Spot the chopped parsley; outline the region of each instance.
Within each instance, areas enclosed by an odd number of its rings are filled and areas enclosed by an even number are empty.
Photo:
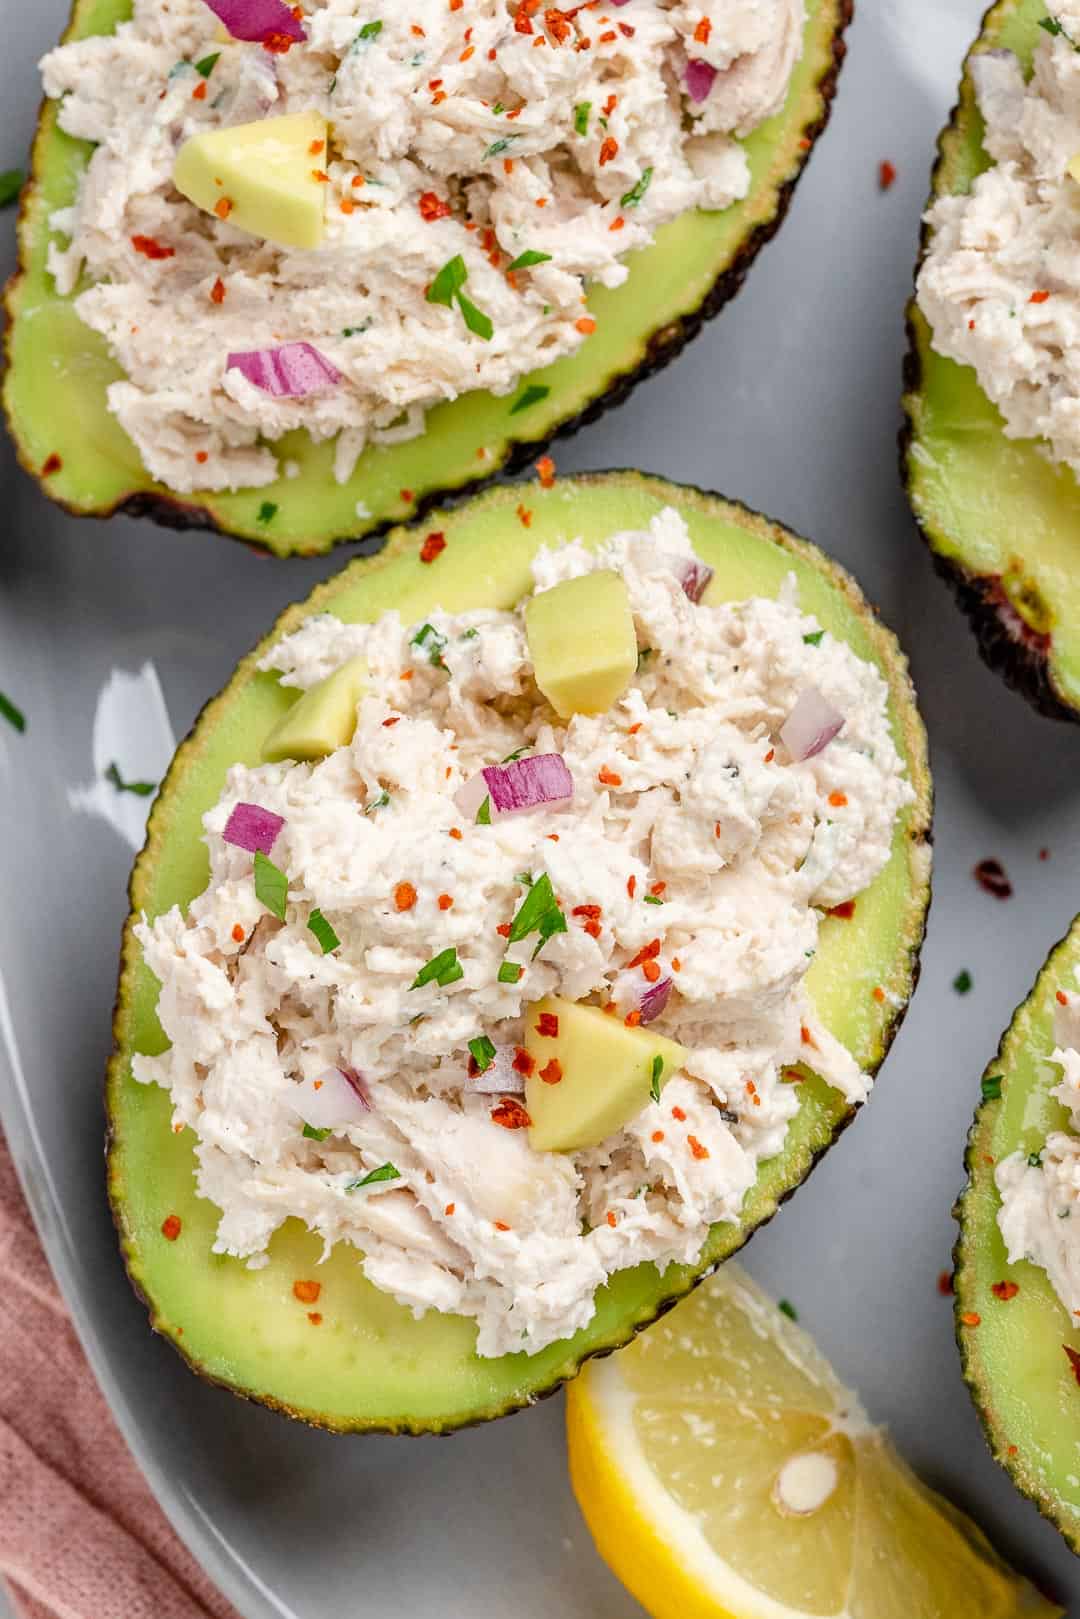
[[[459,292],[458,297],[458,305],[466,325],[471,332],[489,342],[493,335],[494,327],[490,317],[476,306],[463,294]]]
[[[440,987],[444,987],[463,978],[464,974],[458,959],[455,947],[449,947],[427,962],[420,970],[409,989],[414,990],[431,982],[437,983]]]
[[[0,208],[5,208],[11,205],[17,200],[23,184],[24,176],[21,170],[14,169],[0,172]]]
[[[1002,1075],[984,1077],[981,1082],[981,1092],[984,1101],[1000,1099],[1002,1092]]]
[[[497,973],[497,981],[501,983],[514,984],[518,983],[525,969],[520,964],[504,961],[500,966]]]
[[[479,633],[477,627],[470,627],[458,638],[463,641],[477,638]]]
[[[643,171],[638,180],[631,189],[624,193],[620,200],[620,207],[625,208],[637,206],[643,198],[647,191],[653,174],[653,166],[648,166]]]
[[[523,870],[515,875],[515,881],[527,888],[531,887],[534,879],[531,872]]]
[[[815,646],[819,646],[823,638],[824,630],[819,630],[803,636],[803,642],[808,645]]]
[[[968,993],[971,989],[973,985],[973,980],[970,972],[965,969],[960,971],[952,982],[952,987],[955,992],[962,995]]]
[[[105,773],[106,780],[110,782],[119,793],[127,792],[139,797],[149,797],[156,791],[157,783],[142,781],[129,782],[124,780],[116,763],[111,761]]]
[[[529,268],[541,263],[551,261],[552,255],[545,252],[534,250],[526,250],[510,263],[508,270],[513,271]]]
[[[503,763],[513,762],[519,759],[526,753],[530,751],[530,745],[526,744],[505,756],[500,762]],[[531,882],[531,874],[528,881]]]
[[[660,1099],[660,1081],[663,1075],[664,1063],[663,1057],[658,1054],[652,1058],[650,1094],[653,1101],[658,1103]]]
[[[213,70],[220,56],[221,52],[213,52],[194,64],[196,72],[200,74],[204,79],[209,77]]]
[[[1027,1158],[1027,1162],[1030,1167],[1037,1168],[1042,1168],[1042,1159],[1041,1150],[1030,1153]]]
[[[281,920],[285,921],[288,890],[288,877],[261,851],[256,851],[254,857],[254,881],[256,896],[267,909]]]
[[[798,1315],[797,1311],[790,1301],[785,1298],[778,1300],[778,1310],[793,1322],[798,1322]]]
[[[653,905],[662,905],[664,902],[659,896],[648,894],[643,897],[644,902]]]
[[[1064,34],[1064,30],[1062,24],[1056,19],[1048,15],[1039,20],[1038,26],[1043,29],[1049,34],[1056,37]]]
[[[382,30],[383,24],[381,20],[373,20],[363,25],[356,38],[357,42],[364,41],[369,41],[378,37]]]
[[[257,515],[257,522],[267,524],[274,518],[278,510],[278,505],[272,502],[266,501],[260,505]]]
[[[425,622],[411,640],[410,644],[425,649],[430,663],[436,668],[446,668],[442,653],[447,644],[447,639],[429,622]]]
[[[550,394],[550,387],[546,385],[534,384],[529,384],[514,402],[510,409],[509,415],[516,414],[545,399]]]
[[[341,941],[334,929],[319,909],[315,908],[311,912],[308,922],[308,928],[312,933],[320,946],[324,955],[332,952],[340,947]]]
[[[331,1127],[321,1128],[323,1129],[316,1128],[305,1122],[303,1125],[302,1133],[305,1138],[321,1142],[327,1139],[332,1133]]]
[[[391,1181],[400,1177],[400,1171],[390,1162],[386,1162],[359,1179],[347,1184],[345,1190],[350,1192],[371,1184]]]
[[[506,136],[498,138],[488,148],[484,154],[485,160],[502,155],[509,150],[511,143],[520,137],[515,133],[510,133]]]
[[[574,109],[574,130],[581,137],[587,136],[592,103],[586,101],[576,105]]]
[[[511,944],[522,940],[534,932],[539,932],[540,938],[534,953],[534,959],[550,937],[557,933],[567,931],[566,919],[557,905],[549,875],[545,873],[533,883],[511,923],[508,939]]]
[[[357,326],[352,326],[342,329],[341,335],[347,338],[356,335],[361,335],[369,329],[372,323],[370,319]]]
[[[486,795],[478,810],[475,819],[475,824],[484,825],[491,825],[490,795]]]
[[[494,1062],[496,1055],[496,1048],[492,1041],[486,1036],[481,1036],[468,1041],[468,1048],[477,1066],[481,1073],[485,1072]]]
[[[426,301],[452,308],[456,300],[468,330],[489,341],[493,334],[493,324],[488,316],[463,295],[461,290],[468,278],[468,271],[462,255],[455,255],[438,272],[427,291]]]
[[[365,808],[364,813],[369,814],[376,810],[386,806],[390,801],[390,795],[384,788],[379,797],[375,799]]]
[[[0,691],[0,715],[17,731],[21,733],[26,730],[26,719],[22,711]]]

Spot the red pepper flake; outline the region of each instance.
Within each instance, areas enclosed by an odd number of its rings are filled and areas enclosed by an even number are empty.
[[[996,898],[1003,900],[1008,899],[1013,893],[1012,885],[1001,863],[996,858],[988,858],[978,862],[973,871],[974,879],[984,891]]]
[[[441,198],[434,191],[427,191],[420,196],[418,205],[421,216],[426,222],[432,222],[447,217],[451,214],[451,208],[449,202]]]
[[[602,929],[599,920],[592,918],[585,922],[584,927],[586,934],[595,939],[599,939]]]
[[[816,1044],[810,1031],[804,1024],[800,1029],[801,1042],[816,1049]]]
[[[175,256],[175,248],[159,243],[155,238],[141,234],[135,234],[130,238],[133,248],[139,253],[152,260],[164,260]],[[231,205],[226,199],[220,199],[214,210],[218,211],[221,201],[227,202],[227,212]]]
[[[173,1213],[165,1218],[160,1228],[163,1236],[170,1242],[176,1241],[182,1229],[182,1223],[179,1217]]]
[[[556,469],[554,460],[546,454],[537,461],[536,468],[541,486],[546,489],[553,487],[555,480]]]
[[[710,37],[712,26],[710,19],[704,16],[698,23],[695,29],[693,37],[696,42],[703,45],[707,45]]]
[[[415,906],[417,898],[417,893],[414,886],[409,881],[403,881],[397,885],[394,891],[394,897],[395,907],[398,912],[406,912]]]
[[[635,1028],[641,1024],[642,1016],[640,1009],[634,1009],[625,1017],[624,1022],[627,1027]]]
[[[515,1071],[526,1077],[531,1076],[535,1068],[535,1061],[529,1052],[521,1047],[516,1047],[512,1066]]]
[[[660,968],[658,964],[655,960],[650,959],[642,963],[642,972],[647,981],[654,983],[658,981],[660,977]]]
[[[307,1319],[314,1327],[322,1324],[323,1318],[322,1313],[313,1311],[308,1313]]]
[[[828,909],[826,914],[840,919],[849,920],[855,915],[856,903],[853,898]]]
[[[963,1325],[971,1327],[978,1327],[981,1323],[981,1315],[977,1312],[971,1311],[960,1314],[960,1320]]]
[[[937,1281],[937,1291],[943,1296],[949,1297],[953,1295],[954,1290],[952,1273],[946,1270],[942,1270],[939,1274]]]
[[[654,960],[659,956],[661,947],[659,938],[654,938],[641,949],[638,953],[627,965],[627,970],[632,970],[647,961]]]
[[[245,931],[242,925],[238,923],[233,926],[231,931],[231,935],[234,941],[238,943],[242,942],[245,938]]]
[[[1080,1352],[1078,1352],[1068,1345],[1062,1345],[1063,1350],[1068,1358],[1074,1377],[1078,1385],[1080,1385]]]
[[[1063,1006],[1068,1006],[1068,998],[1065,992],[1058,990],[1055,997],[1058,1003]]]
[[[234,205],[230,198],[223,196],[216,201],[213,211],[217,217],[223,221],[229,217]]]
[[[501,1221],[494,1221],[493,1225],[495,1229],[501,1232],[508,1232],[512,1229],[509,1225]]]
[[[296,1280],[293,1285],[293,1294],[297,1301],[306,1304],[313,1304],[318,1301],[321,1291],[321,1285],[318,1281],[306,1280]]]
[[[505,938],[508,938],[511,931],[509,923],[502,923],[497,926],[496,931],[499,935]]]
[[[604,1005],[603,1012],[608,1015],[614,1015],[617,1009],[615,1002],[610,1001]]]
[[[52,452],[48,456],[42,466],[42,476],[51,476],[60,470],[62,466],[62,461],[60,456],[56,453]]]
[[[390,716],[382,722],[383,728],[389,728],[399,723],[401,716]]]
[[[206,463],[209,458],[208,452],[200,450],[196,452],[195,457],[196,462],[201,465]]]
[[[609,95],[603,107],[602,111],[604,118],[610,118],[616,108],[618,100],[617,96],[613,93]]]
[[[415,498],[414,493],[411,489],[403,488],[399,492],[400,499],[407,504],[411,504]]]
[[[872,996],[877,1003],[883,1004],[886,998],[884,989],[880,986],[875,986],[872,992]]]
[[[451,1217],[454,1215],[456,1206],[455,1203],[451,1202],[446,1205],[444,1211],[444,1215],[447,1217]]]
[[[1047,848],[1042,848],[1039,852],[1039,860],[1044,862],[1049,860],[1050,856],[1050,850]]]
[[[671,1110],[672,1116],[679,1122],[685,1122],[686,1118],[686,1113],[680,1106],[673,1106]]]
[[[262,42],[263,49],[272,54],[287,54],[294,42],[292,36],[283,32],[274,31],[265,36]]]
[[[629,897],[633,900],[636,890],[636,876],[632,875],[627,878],[627,892]]]
[[[995,1298],[1004,1302],[1009,1301],[1015,1297],[1019,1291],[1019,1285],[1014,1282],[1002,1280],[991,1285],[991,1291]]]
[[[314,139],[309,146],[309,151],[310,155],[315,156],[319,155],[325,147],[325,141],[321,139]]]
[[[612,30],[608,30],[598,36],[600,43],[605,43],[614,42],[617,38],[616,33]]]
[[[664,1131],[657,1129],[652,1132],[651,1139],[654,1143],[661,1143],[664,1139]]]
[[[879,165],[878,177],[879,189],[883,192],[888,191],[894,183],[897,177],[897,171],[895,166],[890,160],[882,160]]]
[[[460,841],[463,837],[463,834],[459,828],[450,828],[448,835],[456,840]]]
[[[672,970],[679,973],[682,969],[682,965],[681,960],[677,957],[673,957],[671,962]]]
[[[695,1135],[689,1133],[687,1140],[691,1153],[695,1160],[703,1160],[709,1158],[710,1155],[708,1150],[698,1139]]]
[[[845,807],[848,803],[847,795],[840,791],[835,791],[829,794],[828,803],[834,807]]]
[[[773,761],[775,757],[775,748],[770,748],[769,752],[764,757],[764,762],[769,763]]]
[[[324,171],[320,169],[313,169],[310,176],[319,183],[329,183],[329,175]]]
[[[545,1084],[552,1085],[560,1083],[563,1077],[563,1069],[561,1064],[558,1060],[553,1058],[539,1071],[539,1077]]]
[[[1037,290],[1030,295],[1029,302],[1036,305],[1044,303],[1049,299],[1051,293],[1047,290]]]
[[[614,1229],[617,1224],[617,1217],[613,1211],[608,1211],[606,1217],[606,1221],[609,1226]]]
[[[607,786],[618,787],[622,785],[622,777],[605,766],[598,771],[598,779],[603,785]]]
[[[446,548],[447,543],[444,532],[435,531],[428,534],[424,540],[420,550],[420,561],[425,564],[431,564]]]
[[[571,914],[574,916],[582,916],[595,919],[599,918],[602,914],[602,907],[594,904],[585,904],[574,907]]]
[[[520,502],[516,509],[516,514],[523,526],[527,528],[531,526],[533,513]]]
[[[1014,1456],[1018,1454],[1018,1447],[1014,1444],[1007,1445],[1007,1454],[1010,1456]]]
[[[538,1034],[545,1038],[557,1038],[559,1034],[559,1020],[556,1014],[542,1012],[535,1027]]]
[[[209,295],[210,301],[216,305],[220,305],[224,301],[226,294],[226,289],[224,284],[220,277],[216,278]]]
[[[516,1098],[505,1096],[491,1112],[490,1116],[492,1121],[507,1129],[531,1128],[532,1120],[526,1109]]]
[[[597,323],[593,317],[589,316],[582,316],[575,323],[575,329],[580,333],[587,336],[595,332]]]
[[[206,81],[201,81],[192,91],[192,99],[200,101],[206,99],[207,89]]]
[[[437,902],[439,910],[444,911],[449,910],[454,904],[453,898],[449,894],[443,893],[438,896]]]
[[[602,143],[599,155],[599,166],[603,167],[617,156],[619,148],[615,137],[607,136]]]
[[[635,735],[641,730],[643,722],[637,722],[628,728],[628,735]]]

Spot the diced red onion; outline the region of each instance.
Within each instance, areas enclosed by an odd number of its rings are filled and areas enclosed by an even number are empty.
[[[684,72],[684,80],[690,99],[697,103],[705,101],[711,92],[718,70],[706,61],[699,59],[689,59]]]
[[[346,1127],[361,1123],[372,1107],[361,1077],[355,1070],[331,1067],[312,1079],[306,1079],[291,1087],[288,1097],[289,1106],[306,1123],[317,1129]]]
[[[669,977],[662,977],[654,983],[648,983],[645,992],[641,995],[639,1003],[642,1024],[646,1024],[656,1019],[665,1010],[673,985],[673,980]]]
[[[306,35],[300,23],[284,0],[206,0],[207,5],[236,41],[263,42],[275,35],[284,35],[296,42],[305,41]]]
[[[681,559],[676,571],[685,594],[693,603],[699,603],[713,576],[714,571],[695,557]]]
[[[644,977],[639,968],[619,972],[612,985],[612,998],[622,1016],[635,1009],[641,1013],[641,1024],[646,1024],[658,1018],[666,1007],[674,983],[670,976],[664,976],[652,983]]]
[[[468,1076],[467,1091],[478,1094],[523,1094],[525,1090],[525,1077],[513,1067],[516,1048],[510,1044],[495,1047],[495,1056],[490,1065],[482,1073]]]
[[[334,387],[342,381],[342,373],[314,347],[306,342],[293,342],[274,348],[228,353],[225,369],[237,369],[253,385],[276,397],[304,397]]]
[[[239,803],[233,808],[223,832],[224,841],[252,853],[258,852],[269,855],[275,841],[285,823],[284,818],[253,803]]]
[[[573,778],[562,756],[556,753],[548,753],[483,768],[455,793],[455,803],[464,815],[474,817],[486,797],[490,799],[490,811],[492,821],[545,808],[561,808],[571,801],[574,789]]]
[[[814,686],[806,686],[801,691],[794,707],[780,730],[780,739],[796,761],[810,758],[821,752],[840,732],[845,722],[845,717]]]

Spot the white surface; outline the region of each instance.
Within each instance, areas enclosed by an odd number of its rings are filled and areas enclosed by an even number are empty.
[[[917,999],[868,1109],[782,1215],[747,1251],[749,1269],[799,1306],[802,1319],[926,1477],[976,1513],[999,1542],[1080,1610],[1080,1570],[1062,1543],[989,1459],[959,1373],[948,1302],[935,1289],[955,1235],[949,1208],[962,1183],[961,1155],[982,1069],[1011,1013],[1078,907],[1080,733],[1039,719],[980,665],[973,641],[915,535],[894,470],[904,310],[934,138],[951,102],[962,51],[976,29],[982,0],[863,0],[836,111],[780,239],[765,252],[740,300],[676,363],[616,413],[555,452],[561,469],[632,464],[724,490],[805,531],[851,567],[909,648],[930,729],[938,792],[936,898]],[[0,465],[7,521],[0,551],[0,686],[28,710],[27,736],[0,729],[0,955],[25,1082],[6,1074],[0,1106],[55,1261],[111,1400],[172,1518],[248,1618],[401,1612],[412,1618],[629,1619],[640,1612],[597,1562],[565,1482],[560,1402],[448,1441],[342,1440],[304,1430],[201,1385],[153,1338],[121,1275],[101,1186],[100,1092],[130,849],[108,824],[69,813],[68,789],[90,778],[96,698],[115,667],[134,673],[152,658],[178,735],[276,613],[344,561],[269,563],[211,536],[179,536],[134,523],[80,524],[51,509],[5,450]],[[30,64],[61,27],[62,0],[14,11],[3,65],[0,167],[20,161],[38,96]],[[969,875],[976,859],[1002,858],[1017,890],[1005,905],[981,893]],[[879,195],[876,165],[885,157],[898,165],[897,185]],[[975,986],[962,1000],[949,987],[964,966]],[[135,756],[118,760],[131,776],[147,767]]]

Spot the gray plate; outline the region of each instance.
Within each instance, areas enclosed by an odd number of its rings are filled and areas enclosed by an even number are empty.
[[[938,788],[937,892],[920,991],[869,1107],[800,1195],[749,1250],[749,1269],[800,1307],[802,1318],[924,1475],[978,1515],[1006,1551],[1080,1602],[1080,1573],[1071,1555],[989,1459],[959,1374],[948,1304],[935,1287],[954,1238],[949,1207],[962,1182],[961,1154],[982,1068],[1049,949],[1078,909],[1080,734],[1039,719],[980,666],[973,642],[915,536],[894,471],[902,318],[934,137],[950,106],[962,51],[976,30],[983,0],[864,0],[832,125],[781,237],[765,254],[738,303],[678,362],[618,412],[556,453],[562,470],[632,464],[734,494],[815,538],[853,569],[909,649],[930,728]],[[272,563],[214,537],[173,535],[146,524],[73,522],[51,507],[0,448],[6,530],[0,546],[0,686],[27,709],[27,735],[0,728],[0,1110],[53,1262],[96,1370],[128,1439],[177,1529],[248,1619],[352,1613],[523,1619],[628,1619],[641,1612],[597,1561],[566,1484],[560,1401],[446,1442],[335,1438],[305,1430],[202,1385],[151,1335],[122,1275],[102,1190],[100,1093],[127,876],[143,807],[128,799],[116,826],[99,813],[119,801],[84,791],[113,756],[130,776],[158,776],[168,757],[168,720],[178,737],[277,613],[344,561]],[[34,61],[63,26],[63,0],[9,3],[0,81],[0,169],[21,161],[37,103]],[[1005,905],[982,894],[969,875],[976,859],[1003,858],[1017,891]],[[167,722],[151,676],[108,684],[114,670],[136,676],[150,660],[165,696]],[[894,161],[900,177],[887,196],[877,193],[877,163]],[[949,986],[964,966],[976,985],[963,1000]]]

